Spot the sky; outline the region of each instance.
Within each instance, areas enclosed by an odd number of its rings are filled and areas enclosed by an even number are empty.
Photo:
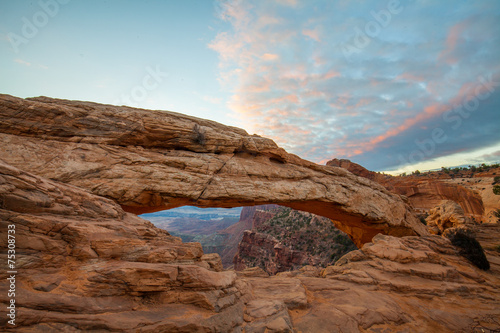
[[[500,161],[500,0],[458,1],[402,1],[228,0],[138,1],[116,0],[62,0],[18,1],[0,0],[0,92],[20,97],[44,96],[180,112],[243,128],[250,133],[269,137],[289,152],[322,165],[332,158],[347,158],[371,170],[397,173]]]

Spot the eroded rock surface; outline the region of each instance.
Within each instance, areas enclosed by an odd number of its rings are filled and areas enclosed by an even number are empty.
[[[20,332],[78,332],[101,331],[140,332],[449,332],[473,331],[480,328],[500,329],[496,320],[500,315],[498,240],[499,226],[478,226],[478,239],[486,241],[488,258],[492,264],[491,271],[481,272],[457,254],[457,249],[442,236],[410,237],[376,236],[373,241],[341,258],[337,264],[321,270],[313,267],[269,277],[260,269],[251,269],[240,272],[222,271],[218,255],[204,255],[199,244],[185,243],[132,214],[124,212],[118,204],[79,188],[36,176],[0,162],[0,231],[4,236],[9,225],[16,225],[16,302],[17,316],[15,328],[8,327],[5,316],[0,317],[0,330]],[[7,304],[6,254],[2,253],[0,271],[0,301]],[[6,238],[1,237],[0,245],[6,249]]]
[[[346,234],[334,227],[329,219],[309,213],[295,210],[285,207],[270,207],[256,206],[260,208],[254,213],[253,228],[245,231],[237,248],[238,250],[234,258],[234,269],[238,271],[250,267],[259,266],[268,273],[273,275],[279,272],[296,270],[307,265],[322,267],[334,264],[340,257],[356,248]]]
[[[202,207],[230,207],[274,203],[332,218],[339,228],[349,234],[358,246],[370,241],[378,232],[394,236],[425,235],[427,231],[404,201],[378,184],[352,174],[341,168],[316,165],[284,151],[271,140],[254,135],[250,136],[244,130],[172,112],[144,110],[85,102],[60,100],[43,97],[22,99],[0,94],[0,139],[2,143],[0,158],[12,165],[35,174],[90,190],[94,194],[113,199],[129,212],[144,213],[187,205]]]
[[[235,287],[236,274],[232,271],[221,271],[222,266],[219,255],[204,255],[199,243],[182,243],[180,238],[170,236],[167,232],[132,214],[124,212],[120,206],[109,199],[97,196],[81,189],[49,180],[27,173],[0,161],[0,228],[2,236],[7,234],[8,225],[15,225],[16,249],[16,269],[19,273],[16,280],[17,328],[41,330],[104,330],[133,331],[142,327],[146,331],[164,323],[168,327],[195,327],[199,329],[215,326],[212,321],[219,317],[218,313],[231,314],[234,309],[242,307],[239,290]],[[7,291],[7,254],[2,250],[0,284],[2,291]],[[219,327],[231,328],[241,321],[240,316],[233,315],[234,322],[225,320]],[[6,315],[0,318],[0,326],[8,328]],[[8,303],[7,292],[2,292],[0,296],[2,303]],[[7,237],[1,237],[0,242],[2,248],[7,248]],[[196,322],[190,316],[201,316]]]
[[[474,223],[472,219],[466,216],[463,210],[459,204],[453,201],[448,201],[443,202],[438,206],[430,210],[430,215],[426,218],[427,226],[431,234],[442,235],[448,228],[459,228],[473,232],[475,228],[476,223]]]
[[[453,201],[459,204],[462,208],[467,216],[479,220],[483,219],[485,211],[485,207],[483,203],[482,196],[475,191],[468,188],[463,183],[451,182],[452,177],[447,174],[426,174],[402,176],[395,177],[370,171],[360,165],[345,159],[334,159],[326,163],[327,165],[341,167],[357,175],[374,181],[382,185],[392,192],[406,196],[414,208],[421,213],[428,213],[429,210],[437,206],[443,201]]]

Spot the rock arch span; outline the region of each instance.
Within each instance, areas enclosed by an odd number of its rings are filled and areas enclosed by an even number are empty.
[[[247,134],[244,130],[210,121],[166,111],[153,111],[85,102],[61,100],[43,97],[24,99],[0,94],[0,137],[3,144],[0,158],[12,165],[33,173],[90,190],[95,194],[113,199],[127,211],[139,214],[188,205],[200,207],[232,207],[273,203],[329,217],[338,228],[349,234],[358,247],[369,241],[378,233],[399,236],[428,234],[404,200],[372,181],[356,176],[341,168],[317,165],[286,152],[269,139]]]

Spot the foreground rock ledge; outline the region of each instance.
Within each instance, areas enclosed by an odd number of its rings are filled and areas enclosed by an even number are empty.
[[[311,267],[270,277],[255,269],[236,274],[232,271],[222,271],[219,255],[204,255],[198,243],[185,243],[131,213],[127,213],[113,201],[72,186],[27,173],[0,161],[0,235],[7,235],[8,225],[16,225],[16,328],[9,326],[6,315],[0,316],[0,331],[14,332],[293,332],[480,332],[499,329],[500,305],[500,262],[497,250],[500,231],[497,224],[478,232],[478,239],[487,243],[487,254],[493,268],[487,272],[480,271],[461,257],[447,239],[439,236],[409,237],[375,236],[373,241],[341,258],[336,265],[321,269]],[[7,254],[2,252],[0,260],[0,304],[8,304]],[[7,248],[7,237],[0,237],[0,247]]]
[[[378,233],[397,236],[426,235],[427,231],[417,219],[407,204],[381,186],[369,180],[356,176],[341,168],[316,165],[284,151],[271,140],[254,135],[250,136],[244,130],[172,112],[144,110],[85,102],[61,100],[43,97],[23,99],[0,94],[0,139],[2,143],[0,158],[12,165],[35,174],[90,190],[95,194],[112,199],[121,205],[125,211],[138,214],[188,205],[203,207],[232,207],[274,203],[332,218],[337,227],[350,235],[358,247],[369,241]]]

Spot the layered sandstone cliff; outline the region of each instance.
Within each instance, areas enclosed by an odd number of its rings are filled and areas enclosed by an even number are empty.
[[[272,217],[272,214],[266,212],[266,209],[270,209],[278,206],[274,205],[263,205],[261,206],[251,206],[243,207],[241,212],[239,221],[231,226],[219,232],[219,233],[224,239],[224,247],[220,253],[221,259],[223,263],[224,267],[228,267],[233,266],[233,260],[238,251],[238,245],[241,241],[246,230],[251,230],[256,227],[259,223]]]
[[[233,271],[221,271],[220,257],[203,254],[199,244],[185,244],[144,220],[124,211],[114,202],[81,189],[37,176],[0,162],[0,234],[5,235],[9,225],[16,225],[16,327],[9,326],[6,316],[0,317],[1,331],[30,332],[78,332],[101,331],[140,332],[339,332],[389,331],[394,332],[451,332],[499,329],[498,321],[500,300],[500,259],[493,247],[498,246],[499,226],[479,231],[480,239],[488,243],[487,255],[493,267],[487,272],[480,271],[461,257],[447,239],[437,236],[399,238],[379,235],[361,249],[346,255],[337,264],[318,271],[306,270],[284,273],[274,277],[259,277],[249,274],[238,277]],[[8,290],[6,253],[2,253],[0,276],[0,291]],[[6,292],[1,292],[0,301],[4,305],[10,302]],[[3,248],[7,248],[7,240],[2,236],[0,243]]]
[[[243,130],[200,119],[171,112],[144,110],[85,102],[51,99],[45,97],[22,99],[0,94],[0,139],[3,143],[0,158],[12,165],[45,177],[84,188],[95,194],[115,200],[127,211],[137,213],[151,212],[186,205],[205,207],[230,207],[274,203],[332,218],[339,228],[349,234],[358,246],[370,241],[378,232],[396,236],[428,234],[426,230],[401,198],[375,183],[339,168],[317,165],[285,152],[271,140],[254,135],[250,136]]]
[[[307,265],[322,267],[333,264],[343,255],[357,248],[347,236],[347,235],[334,227],[330,220],[313,214],[294,210],[286,207],[265,207],[259,206],[254,215],[253,228],[244,233],[234,258],[234,269],[238,271],[253,267],[259,267],[271,275],[281,272],[295,270]]]
[[[326,164],[330,166],[342,167],[357,175],[374,181],[382,185],[389,190],[395,193],[406,196],[411,204],[418,212],[427,213],[433,208],[437,206],[444,200],[450,200],[458,203],[462,208],[467,216],[472,217],[479,221],[483,219],[485,212],[482,196],[474,189],[468,188],[459,182],[449,180],[453,179],[448,175],[442,173],[437,176],[433,174],[426,174],[403,176],[395,177],[370,171],[360,165],[345,159],[333,159]]]

